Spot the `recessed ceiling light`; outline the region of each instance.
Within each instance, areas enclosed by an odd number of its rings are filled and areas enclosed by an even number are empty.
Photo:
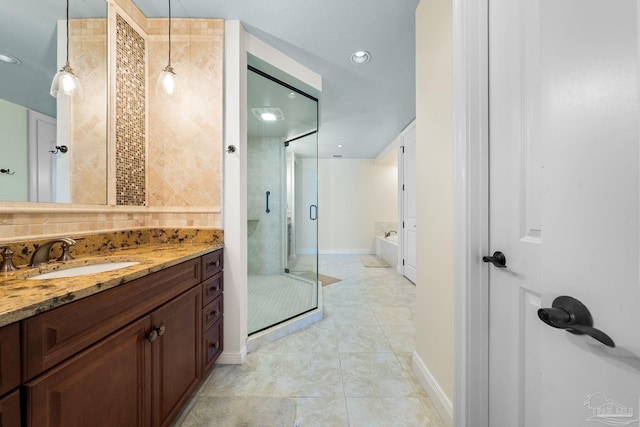
[[[12,64],[16,65],[21,63],[22,62],[18,59],[8,54],[1,52],[0,53],[0,61],[10,64]]]
[[[337,148],[338,147],[339,148],[343,148],[343,144],[338,144]]]
[[[285,118],[284,114],[280,108],[276,107],[262,107],[260,108],[252,108],[252,112],[256,118],[262,121],[277,121],[284,120]]]
[[[332,157],[335,158],[341,158],[344,157],[340,154],[333,154]]]
[[[358,51],[357,51],[352,54],[350,59],[353,64],[360,65],[365,64],[369,62],[371,58],[371,54],[367,51],[362,50]]]

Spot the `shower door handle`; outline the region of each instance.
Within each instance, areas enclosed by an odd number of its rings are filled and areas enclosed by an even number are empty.
[[[269,205],[269,201],[270,191],[266,191],[266,213],[270,213]]]
[[[312,205],[314,204],[310,205],[310,211],[309,209],[310,215],[310,220],[317,220],[317,209],[318,209],[317,205]]]

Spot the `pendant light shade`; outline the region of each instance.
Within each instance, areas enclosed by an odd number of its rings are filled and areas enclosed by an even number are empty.
[[[159,76],[156,85],[156,94],[160,96],[166,96],[175,100],[180,97],[180,93],[176,74],[171,64],[171,18],[172,20],[171,11],[171,0],[168,0],[169,11],[168,26],[168,63]]]
[[[61,96],[72,96],[82,98],[82,88],[79,80],[73,71],[69,64],[69,0],[67,0],[66,5],[66,63],[56,74],[53,79],[50,90],[52,96],[57,98]]]
[[[159,75],[156,87],[156,94],[162,94],[166,95],[170,97],[177,97],[179,93],[178,89],[177,80],[177,76],[171,65],[169,63]]]

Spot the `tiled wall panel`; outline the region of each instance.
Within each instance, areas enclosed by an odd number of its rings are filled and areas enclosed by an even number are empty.
[[[107,195],[107,31],[107,23],[105,19],[75,19],[70,22],[70,55],[74,70],[82,79],[83,99],[74,99],[72,114],[70,150],[67,155],[71,157],[71,199],[72,203],[93,204],[105,204]]]
[[[123,205],[144,206],[146,202],[146,84],[145,57],[146,43],[144,38],[121,16],[117,14],[116,21],[116,172],[116,205]]]

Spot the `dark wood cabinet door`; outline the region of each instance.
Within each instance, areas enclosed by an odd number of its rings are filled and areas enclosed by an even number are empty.
[[[0,396],[19,386],[21,381],[20,352],[20,333],[19,322],[0,329]],[[1,427],[5,424],[0,424]]]
[[[200,360],[201,314],[201,288],[197,286],[152,312],[152,323],[160,335],[152,344],[153,366],[153,409],[152,426],[158,426],[168,425],[182,408],[198,385],[201,377]]]
[[[21,427],[20,396],[19,389],[0,399],[0,427]]]
[[[107,338],[25,384],[24,389],[26,396],[26,426],[31,427],[123,427],[146,426],[150,425],[151,403],[149,391],[151,387],[151,344],[147,340],[147,335],[151,329],[150,317],[146,316],[111,335]]]

